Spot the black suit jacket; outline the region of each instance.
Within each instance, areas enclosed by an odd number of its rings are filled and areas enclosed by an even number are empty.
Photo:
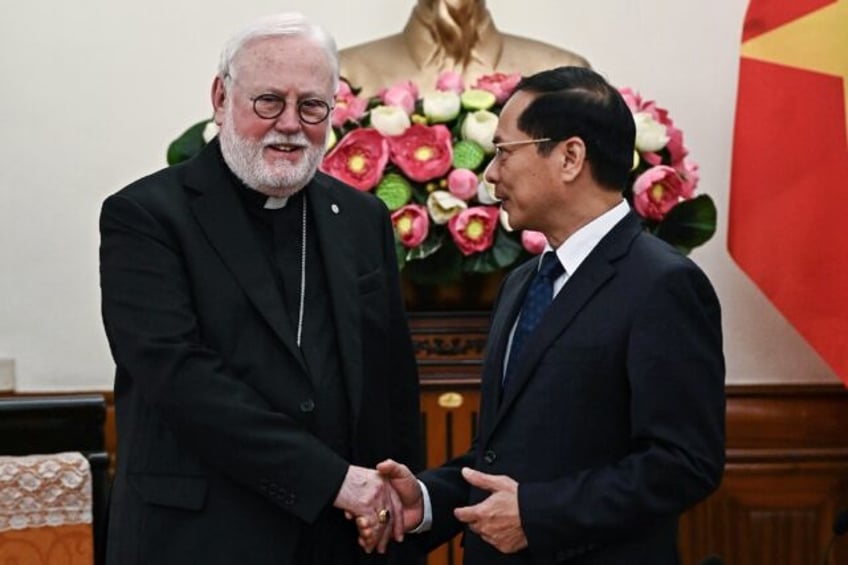
[[[505,281],[494,310],[483,370],[479,432],[471,451],[440,469],[422,474],[434,505],[434,529],[424,540],[434,545],[455,534],[459,526],[450,513],[454,507],[477,503],[489,494],[469,487],[457,473],[464,464],[491,474],[506,474],[519,482],[520,515],[530,548],[515,555],[502,555],[469,530],[465,530],[465,564],[479,565],[496,563],[677,564],[677,525],[679,514],[718,487],[724,464],[724,376],[719,303],[705,275],[690,261],[659,240],[643,232],[638,219],[631,213],[612,229],[571,276],[524,349],[524,363],[500,400],[500,385],[508,337],[538,260],[521,265]]]
[[[244,190],[226,166],[214,141],[195,159],[144,178],[105,200],[101,215],[101,277],[103,320],[116,365],[115,398],[118,434],[118,454],[107,545],[110,565],[187,563],[219,564],[289,564],[300,533],[333,502],[349,463],[317,440],[310,430],[316,413],[315,386],[301,355],[272,272],[236,191]],[[343,380],[348,395],[353,463],[372,466],[387,456],[418,465],[421,457],[417,374],[399,288],[393,237],[387,210],[380,201],[319,173],[306,189],[315,221],[309,237],[318,237],[326,275]],[[347,539],[352,554],[362,551]]]

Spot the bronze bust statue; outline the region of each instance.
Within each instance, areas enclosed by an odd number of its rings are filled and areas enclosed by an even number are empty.
[[[361,96],[374,95],[380,88],[390,86],[405,80],[412,80],[424,92],[433,90],[439,73],[448,69],[460,73],[467,84],[473,84],[477,77],[495,72],[529,74],[545,69],[564,65],[589,66],[587,60],[576,53],[528,38],[501,33],[495,26],[483,0],[418,0],[404,29],[400,33],[340,50],[341,74],[353,87],[362,87]]]

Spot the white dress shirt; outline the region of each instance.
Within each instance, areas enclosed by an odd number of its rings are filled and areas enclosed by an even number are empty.
[[[565,285],[570,275],[575,272],[579,266],[604,237],[611,231],[616,224],[628,214],[630,208],[626,200],[622,200],[620,203],[580,228],[565,240],[556,250],[557,257],[564,268],[564,273],[555,280],[553,286],[553,297],[555,298]],[[432,506],[427,488],[420,480],[424,507],[422,522],[409,533],[417,533],[429,531],[432,525]],[[504,359],[508,359],[517,320],[510,333]],[[544,253],[554,249],[546,243],[544,252],[538,256],[537,270],[541,264],[541,258]],[[504,372],[507,367],[504,362]]]

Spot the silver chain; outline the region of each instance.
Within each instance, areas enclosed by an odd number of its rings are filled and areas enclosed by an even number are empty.
[[[301,344],[305,304],[306,276],[307,235],[307,200],[306,193],[304,190],[303,196],[302,227],[301,271],[300,286],[299,309],[297,335],[296,340],[299,348]]]

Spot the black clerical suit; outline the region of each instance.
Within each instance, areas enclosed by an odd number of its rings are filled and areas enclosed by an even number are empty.
[[[436,544],[455,534],[462,527],[453,517],[452,508],[481,502],[490,493],[469,487],[458,472],[465,465],[493,475],[508,475],[517,481],[521,523],[530,547],[518,553],[503,555],[470,530],[464,530],[464,561],[466,565],[566,563],[572,565],[646,564],[667,565],[677,564],[677,526],[680,513],[715,489],[722,474],[724,458],[724,375],[719,304],[709,281],[692,262],[655,237],[643,233],[639,220],[630,212],[598,243],[556,296],[523,351],[520,368],[512,374],[502,396],[501,387],[508,340],[525,293],[538,264],[537,258],[514,270],[504,282],[494,310],[483,368],[479,432],[470,452],[445,466],[419,475],[428,488],[433,505],[433,530],[420,541]]]
[[[139,180],[106,200],[101,213],[101,279],[104,324],[116,365],[115,398],[118,435],[117,467],[110,510],[107,550],[109,565],[248,564],[354,563],[368,558],[356,544],[356,528],[331,506],[350,463],[371,466],[388,457],[420,465],[419,403],[415,365],[398,283],[393,237],[387,210],[381,202],[319,173],[283,210],[269,211],[228,169],[214,140],[195,159]],[[307,204],[304,315],[300,319],[303,204]],[[299,325],[302,330],[302,347],[296,345]]]

